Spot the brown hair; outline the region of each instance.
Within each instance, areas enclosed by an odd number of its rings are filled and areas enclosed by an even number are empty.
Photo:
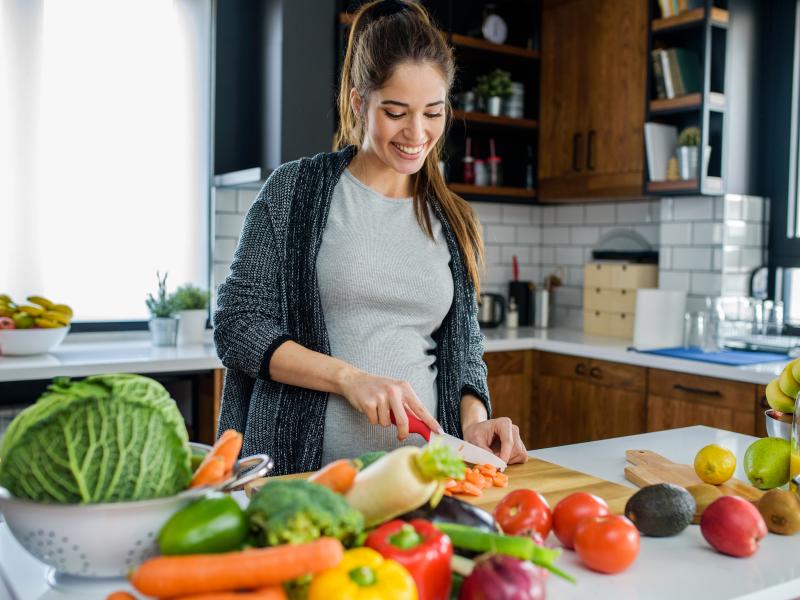
[[[355,14],[350,30],[341,76],[338,103],[340,124],[334,141],[338,150],[351,143],[360,148],[364,134],[364,112],[370,93],[381,88],[391,77],[396,67],[403,63],[429,63],[440,71],[446,83],[445,114],[446,123],[444,133],[426,157],[423,167],[411,177],[414,193],[413,204],[417,220],[430,239],[434,239],[427,205],[430,194],[437,198],[456,238],[469,277],[477,293],[480,294],[480,271],[484,262],[484,249],[480,225],[471,205],[449,190],[438,168],[443,145],[452,120],[452,108],[448,97],[455,75],[455,62],[451,50],[423,7],[416,2],[401,0],[376,0],[362,5]],[[355,115],[350,106],[350,92],[354,87],[362,99],[362,115]]]

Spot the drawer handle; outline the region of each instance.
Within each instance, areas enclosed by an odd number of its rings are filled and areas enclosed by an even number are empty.
[[[580,375],[581,376],[586,374],[586,368],[585,364],[581,363],[578,363],[575,367],[574,371],[576,375]]]
[[[622,295],[626,295],[627,292],[628,291],[623,289],[621,293]]]
[[[679,384],[675,384],[673,389],[680,391],[697,394],[709,396],[718,397],[722,395],[719,390],[708,390],[697,388],[690,387]]]
[[[603,377],[602,370],[598,367],[592,367],[589,373],[591,377],[597,379],[601,379],[602,381]]]

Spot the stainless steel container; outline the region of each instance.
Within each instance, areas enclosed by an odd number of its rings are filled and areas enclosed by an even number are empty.
[[[152,318],[148,323],[149,329],[151,333],[151,339],[153,346],[162,347],[176,346],[179,322],[179,318],[168,317],[166,318]]]
[[[551,291],[544,289],[538,289],[534,291],[534,328],[548,328],[550,325],[550,299]]]

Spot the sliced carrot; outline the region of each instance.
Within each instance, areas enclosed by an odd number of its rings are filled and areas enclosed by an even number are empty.
[[[478,486],[466,480],[463,484],[463,493],[477,497],[482,495],[482,489]]]
[[[495,466],[489,464],[485,464],[477,467],[480,473],[485,476],[493,477],[497,470]]]
[[[445,482],[444,486],[445,490],[449,490],[458,486],[459,484],[458,480],[452,479],[450,479]]]
[[[463,486],[465,482],[461,481],[456,481],[454,485],[450,487],[448,491],[454,494],[464,493],[463,492],[464,489]]]
[[[209,593],[186,595],[171,600],[287,600],[287,596],[283,588],[279,586],[272,587],[251,591],[238,591]]]
[[[347,459],[340,459],[330,463],[309,477],[308,481],[322,485],[338,493],[344,494],[352,487],[358,470],[351,460]]]
[[[217,592],[231,592],[236,590],[268,587],[334,567],[340,563],[344,555],[344,548],[336,538],[325,537],[306,544],[288,545],[225,553],[177,556],[161,556],[148,560],[136,569],[129,579],[139,593],[162,598]]]
[[[453,493],[448,490],[444,490],[443,495],[445,496],[452,497],[453,495]]]
[[[203,486],[213,486],[223,482],[226,478],[225,462],[222,457],[216,456],[202,463],[195,472],[190,483],[189,488],[193,488]]]
[[[466,479],[467,481],[476,485],[482,487],[484,482],[484,478],[481,474],[473,470],[469,470],[466,475]]]
[[[498,471],[493,478],[493,484],[497,487],[508,487],[508,476]]]
[[[107,596],[105,600],[137,600],[134,596],[128,592],[124,591],[114,591]]]

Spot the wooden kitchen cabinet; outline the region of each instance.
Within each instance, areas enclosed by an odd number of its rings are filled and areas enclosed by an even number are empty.
[[[756,384],[751,384],[682,373],[650,369],[648,383],[647,414],[647,432],[697,425],[704,425],[750,435],[756,435]]]
[[[520,435],[527,448],[530,442],[529,422],[531,406],[533,397],[534,357],[535,353],[531,350],[519,351],[497,352],[486,353],[483,357],[488,369],[488,384],[492,406],[493,417],[509,417],[520,429]]]
[[[766,386],[760,385],[756,385],[756,392],[755,423],[755,435],[758,437],[768,437],[764,415],[764,411],[770,408],[766,398]]]
[[[552,353],[540,353],[539,366],[531,427],[532,448],[540,448],[643,433],[646,425],[646,368]]]
[[[640,0],[545,0],[543,4],[540,106],[539,196],[543,202],[576,199],[634,197],[642,197],[643,155],[643,131],[647,66],[647,3]]]

